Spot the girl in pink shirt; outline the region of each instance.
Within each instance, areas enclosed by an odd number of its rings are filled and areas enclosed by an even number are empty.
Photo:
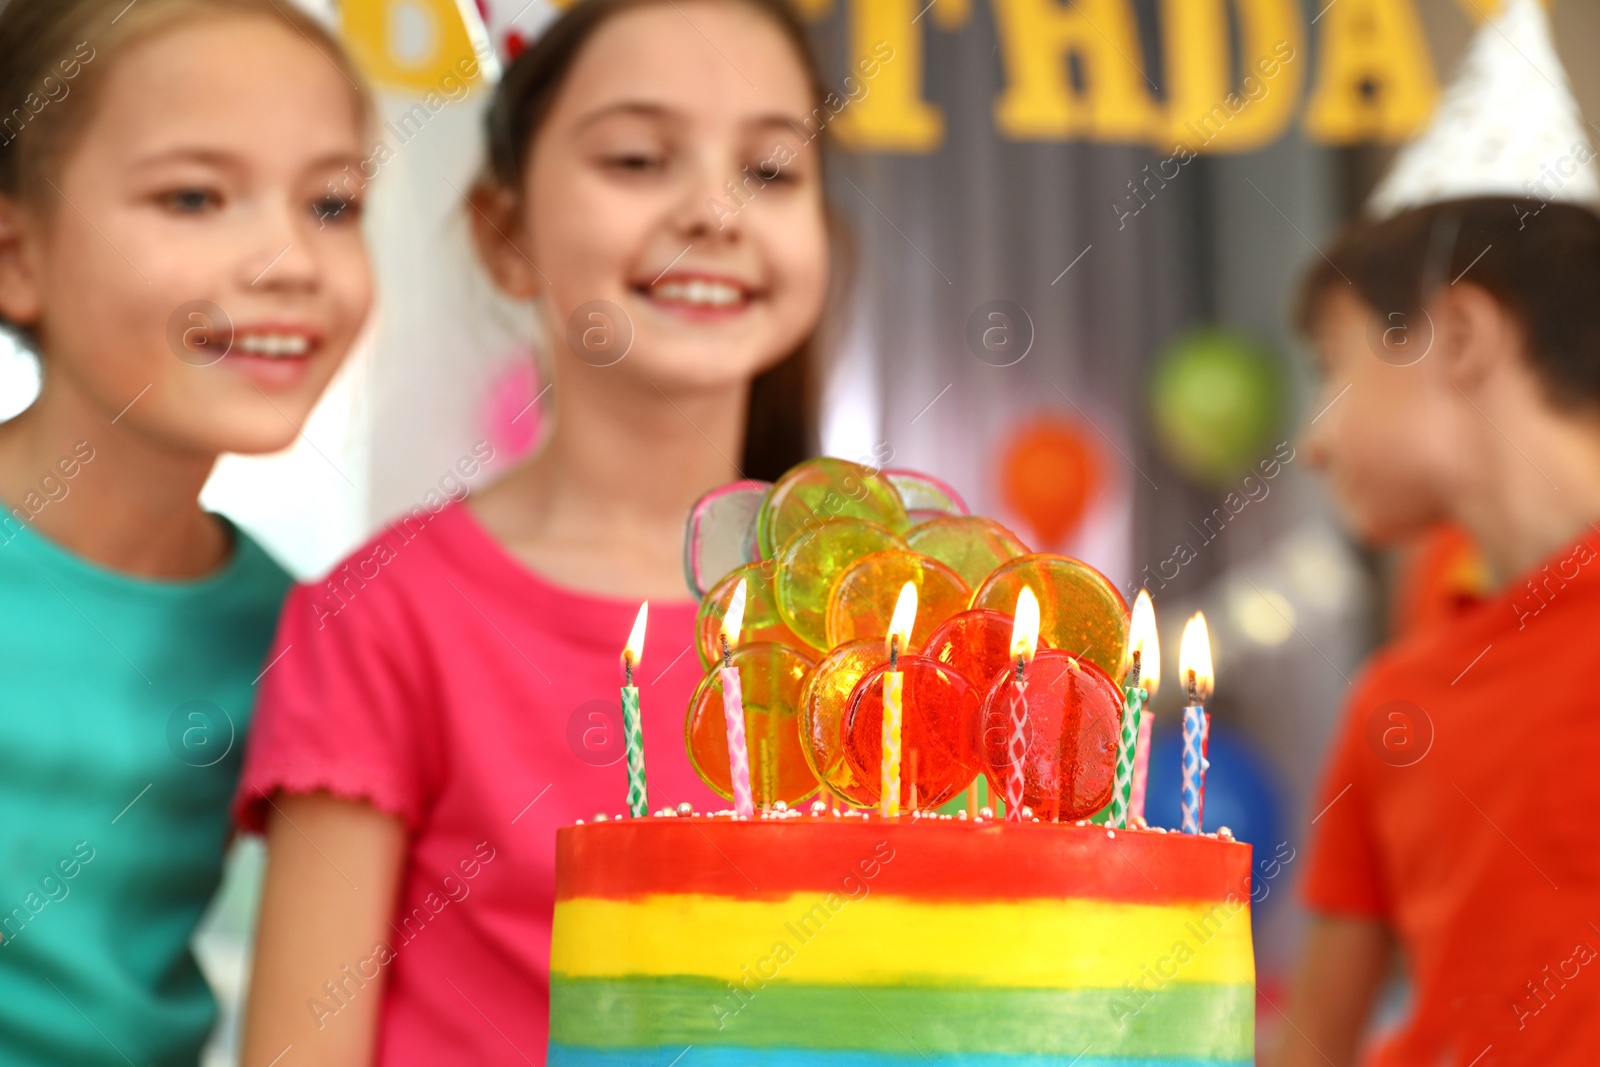
[[[739,477],[771,478],[811,451],[812,355],[832,273],[819,137],[845,100],[822,92],[799,22],[780,0],[580,0],[508,69],[488,116],[488,167],[470,201],[481,256],[502,290],[535,303],[554,367],[555,428],[535,458],[468,502],[427,501],[376,537],[320,584],[301,587],[289,599],[268,669],[235,813],[242,827],[267,834],[269,862],[245,1039],[244,1064],[334,1064],[544,1063],[555,828],[623,807],[626,786],[617,705],[621,650],[641,599],[653,600],[641,686],[650,807],[716,802],[692,771],[683,748],[683,714],[701,672],[680,565],[684,514],[703,491]]]

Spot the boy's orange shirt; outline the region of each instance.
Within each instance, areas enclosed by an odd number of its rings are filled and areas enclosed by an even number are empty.
[[[1600,1063],[1600,533],[1557,552],[1546,564],[1454,621],[1435,626],[1379,655],[1359,682],[1318,802],[1306,892],[1313,911],[1383,920],[1398,936],[1412,981],[1412,1007],[1397,1031],[1384,1037],[1371,1063],[1484,1067]]]

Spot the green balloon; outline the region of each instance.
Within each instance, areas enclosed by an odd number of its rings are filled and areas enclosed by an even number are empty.
[[[1256,459],[1270,451],[1284,414],[1284,383],[1279,365],[1266,351],[1249,340],[1226,330],[1211,328],[1185,334],[1172,343],[1160,357],[1150,380],[1149,401],[1156,437],[1168,461],[1194,480],[1214,484],[1230,481],[1250,467]]]

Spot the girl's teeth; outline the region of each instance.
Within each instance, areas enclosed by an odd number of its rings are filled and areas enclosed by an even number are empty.
[[[302,335],[263,335],[255,334],[238,336],[235,346],[238,350],[251,355],[272,358],[292,358],[305,355],[310,347],[309,339]]]
[[[742,302],[743,295],[737,287],[718,282],[696,279],[686,282],[671,281],[653,286],[651,292],[655,297],[664,300],[694,305],[717,307],[728,307]]]

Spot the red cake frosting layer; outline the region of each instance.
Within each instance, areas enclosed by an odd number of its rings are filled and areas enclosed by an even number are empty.
[[[1066,824],[877,819],[826,815],[747,821],[710,817],[659,817],[592,824],[558,830],[557,897],[624,900],[659,894],[735,895],[750,900],[780,900],[801,892],[834,890],[843,874],[855,873],[872,880],[875,892],[922,900],[1006,901],[1066,896],[1145,904],[1224,899],[1229,892],[1249,900],[1251,851],[1248,845],[1209,837]],[[893,863],[876,862],[880,843],[893,849]]]

